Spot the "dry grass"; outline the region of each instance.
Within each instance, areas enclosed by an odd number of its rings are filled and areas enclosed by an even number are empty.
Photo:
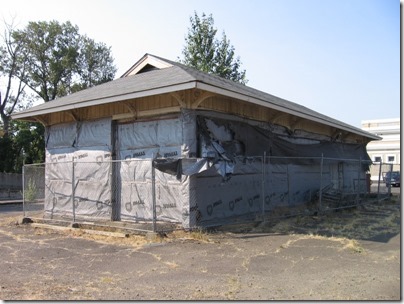
[[[318,235],[309,234],[307,235],[298,235],[293,239],[288,240],[287,242],[281,245],[280,246],[276,251],[276,253],[279,253],[282,249],[286,249],[292,246],[296,243],[300,241],[307,240],[322,240],[331,241],[337,243],[341,246],[339,250],[350,250],[355,253],[364,253],[365,251],[363,247],[361,247],[360,243],[356,240],[340,237],[329,237]]]
[[[358,241],[354,240],[344,239],[343,241],[345,244],[343,248],[344,249],[352,250],[353,252],[357,253],[361,253],[365,252],[364,248],[362,247]]]
[[[212,241],[210,238],[208,233],[202,230],[188,231],[180,230],[176,230],[171,233],[170,232],[167,236],[168,239],[187,240],[194,240],[206,243],[211,243]]]
[[[22,218],[21,216],[14,216],[12,217],[7,217],[1,218],[0,222],[0,226],[6,226],[15,225],[19,225],[20,222],[21,224]]]
[[[140,248],[147,244],[151,242],[143,236],[139,235],[130,235],[125,238],[111,236],[97,235],[93,234],[89,234],[79,229],[71,231],[64,232],[64,234],[75,237],[79,237],[85,239],[90,240],[104,244],[111,244],[121,246],[127,246],[135,248]]]

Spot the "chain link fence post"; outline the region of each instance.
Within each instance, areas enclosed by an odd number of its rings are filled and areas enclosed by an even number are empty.
[[[25,188],[25,175],[26,177],[25,170],[25,163],[22,168],[22,182],[23,198],[23,216],[25,219],[26,215],[26,203],[25,199],[26,195]]]
[[[155,190],[156,185],[155,168],[154,164],[153,163],[154,158],[152,158],[151,161],[152,179],[152,212],[153,232],[155,233],[157,229],[156,228],[156,189]]]
[[[72,187],[71,196],[72,206],[73,218],[73,222],[74,224],[76,220],[75,207],[75,202],[74,204],[75,197],[75,167],[74,158],[73,156],[72,163],[72,170],[71,181]]]
[[[322,187],[323,172],[323,168],[324,156],[322,152],[321,156],[320,169],[320,182],[319,199],[319,204],[318,209],[319,207],[319,213],[323,212],[322,211],[322,191],[323,185]]]
[[[378,203],[380,200],[380,186],[381,180],[382,166],[382,162],[379,162],[379,169],[378,180],[378,184],[377,197]]]
[[[357,186],[356,200],[355,202],[357,207],[359,205],[360,197],[360,182],[361,168],[362,160],[360,156],[359,160],[358,169],[358,174],[357,179],[358,177]]]
[[[393,168],[393,164],[388,165],[390,166],[390,168],[389,172],[390,172],[388,176],[389,181],[388,186],[388,196],[390,199],[391,194],[391,190],[392,182],[391,184],[392,174]],[[387,180],[386,181],[387,183]]]
[[[266,151],[264,151],[264,153],[262,161],[262,214],[263,220],[265,223],[265,171],[266,155]]]

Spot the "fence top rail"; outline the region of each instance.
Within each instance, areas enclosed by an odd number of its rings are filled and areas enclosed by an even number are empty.
[[[36,163],[32,164],[24,164],[24,167],[35,167],[44,166],[48,163]]]
[[[313,157],[297,157],[279,156],[269,156],[269,155],[265,157],[273,159],[275,158],[278,159],[315,159],[322,160],[320,159],[326,160],[345,161],[353,161],[358,162],[359,160],[362,162],[368,163],[372,163],[372,161],[370,160],[366,160],[358,158],[359,159],[353,159],[339,158],[323,157],[319,156]]]
[[[90,161],[84,161],[75,159],[68,161],[47,162],[43,163],[28,164],[24,164],[24,167],[34,167],[50,165],[79,163],[83,164],[88,163],[126,163],[143,161],[145,162],[149,162],[155,158],[130,158],[132,159],[112,160],[104,160],[106,159],[100,161],[96,160]],[[286,159],[295,160],[326,160],[337,161],[352,162],[356,162],[360,161],[361,163],[383,165],[390,165],[390,163],[386,163],[374,162],[370,160],[358,159],[335,158],[327,157],[316,156],[312,157],[298,157],[278,156],[274,156],[266,155],[265,158],[268,159],[281,159],[288,160]],[[238,156],[234,158],[241,160],[247,159],[264,159],[264,156]],[[194,157],[192,158],[165,158],[171,160],[178,160],[180,159],[193,160],[197,161],[203,159]],[[165,159],[164,157],[160,159]]]

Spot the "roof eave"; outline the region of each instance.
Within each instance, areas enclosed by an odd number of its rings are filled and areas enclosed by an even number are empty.
[[[64,111],[74,110],[75,109],[116,102],[129,100],[137,98],[145,97],[162,94],[191,89],[196,87],[196,81],[191,81],[189,82],[183,83],[169,86],[156,88],[148,90],[139,91],[126,94],[117,95],[96,99],[62,105],[55,107],[37,110],[34,108],[18,113],[19,112],[12,114],[12,119],[27,119],[36,116],[50,114],[55,112]]]
[[[289,114],[313,121],[333,127],[359,135],[368,138],[372,140],[381,140],[382,138],[373,134],[354,128],[348,128],[344,123],[339,124],[333,123],[324,119],[305,113],[291,109],[287,107],[274,104],[267,100],[260,99],[246,94],[242,94],[238,92],[225,89],[205,83],[201,82],[197,82],[197,88],[211,92],[234,98],[245,101],[276,110]]]

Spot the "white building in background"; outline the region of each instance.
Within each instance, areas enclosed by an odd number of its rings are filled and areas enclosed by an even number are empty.
[[[367,144],[367,151],[370,158],[375,162],[391,163],[395,165],[400,165],[400,118],[396,118],[392,119],[387,119],[367,120],[361,121],[362,129],[363,130],[376,135],[382,137],[382,141],[372,141]]]

